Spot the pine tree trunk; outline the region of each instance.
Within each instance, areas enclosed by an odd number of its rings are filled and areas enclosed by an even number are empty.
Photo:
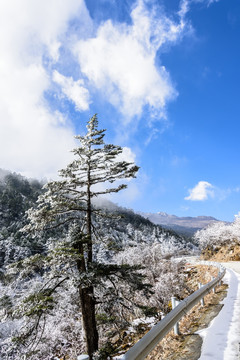
[[[95,307],[94,288],[92,287],[81,288],[81,285],[79,288],[79,295],[81,304],[82,314],[82,320],[84,336],[84,340],[87,352],[91,359],[94,352],[98,350],[98,333],[96,324],[95,311]],[[77,262],[77,266],[80,274],[86,272],[86,266],[84,256],[84,252],[82,240],[81,235],[79,239],[76,243],[75,248],[79,250],[80,258]]]
[[[89,287],[87,288],[80,288],[79,291],[81,303],[83,323],[87,352],[91,360],[92,358],[93,353],[98,350],[98,335],[95,316],[95,307],[94,292],[93,287]]]
[[[92,220],[91,215],[92,217],[91,198],[91,181],[90,174],[91,172],[90,163],[88,163],[87,180],[87,205],[86,220],[86,224],[88,240],[88,255],[87,262],[88,264],[92,263]]]
[[[83,324],[85,334],[85,338],[87,350],[90,360],[92,360],[92,356],[94,352],[98,350],[98,334],[96,322],[95,311],[95,306],[94,289],[92,285],[88,287],[79,289],[80,296],[82,312]],[[86,266],[86,271],[88,271],[88,267],[92,262],[92,237],[91,200],[91,190],[90,192],[91,185],[90,172],[91,174],[90,161],[88,162],[87,181],[87,197],[86,226],[88,241],[87,247],[88,249],[87,253]]]

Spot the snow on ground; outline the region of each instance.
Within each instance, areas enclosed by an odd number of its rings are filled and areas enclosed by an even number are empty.
[[[203,339],[202,351],[199,360],[235,360],[240,359],[240,262],[236,263],[223,263],[227,270],[224,280],[229,286],[227,296],[223,301],[224,306],[216,318],[213,320],[208,328],[199,331],[198,333]],[[234,267],[235,272],[229,267]]]
[[[128,334],[136,332],[136,327],[141,324],[145,324],[150,325],[148,326],[152,328],[155,325],[156,321],[157,320],[153,317],[147,317],[143,318],[139,318],[132,321],[132,326],[128,327],[127,332]]]

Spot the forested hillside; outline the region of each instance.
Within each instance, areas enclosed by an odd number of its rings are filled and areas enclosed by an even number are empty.
[[[37,338],[36,344],[31,344],[27,353],[30,359],[37,359],[41,353],[41,359],[50,359],[49,354],[62,356],[66,354],[73,356],[81,353],[83,344],[81,340],[82,328],[79,306],[73,283],[78,279],[66,280],[65,286],[58,290],[54,298],[45,293],[42,305],[37,305],[30,291],[44,289],[44,281],[58,277],[64,265],[63,256],[68,256],[61,250],[61,244],[67,244],[70,236],[74,233],[74,228],[63,227],[50,230],[37,234],[22,232],[23,227],[28,223],[26,212],[29,208],[35,207],[38,196],[45,191],[39,181],[27,179],[17,174],[0,171],[0,263],[1,269],[0,286],[1,290],[0,303],[0,355],[2,359],[17,359],[22,352],[18,353],[10,339],[14,338],[18,342],[24,338],[15,337],[24,324],[18,313],[22,311],[29,327],[32,323],[31,316],[39,315],[45,306],[47,310],[43,323],[44,337],[41,341]],[[94,223],[95,239],[93,250],[95,264],[101,264],[97,271],[106,277],[98,283],[96,288],[97,306],[97,317],[101,346],[112,343],[112,339],[120,338],[121,330],[129,326],[129,320],[142,314],[159,316],[162,312],[169,312],[168,303],[172,293],[181,297],[185,286],[181,264],[176,264],[168,259],[173,255],[188,253],[196,249],[191,242],[173,232],[164,230],[161,226],[155,225],[148,220],[130,210],[119,207],[108,201],[101,201],[101,210],[107,215]],[[114,350],[112,344],[109,349],[100,351],[96,358],[103,359]],[[112,273],[117,272],[118,280],[113,280]],[[51,257],[51,251],[58,255],[57,260]],[[49,265],[55,269],[50,277]],[[136,288],[126,284],[127,278]],[[31,308],[27,305],[30,300],[34,302]],[[54,248],[54,238],[59,246]],[[96,208],[100,205],[95,203]]]
[[[35,206],[38,197],[43,191],[42,189],[43,183],[25,178],[18,174],[7,172],[0,170],[0,239],[1,243],[0,252],[0,266],[6,265],[14,261],[20,260],[27,256],[44,251],[44,245],[50,233],[44,234],[39,238],[28,236],[20,231],[26,224],[26,211],[31,207]],[[156,242],[162,245],[162,255],[168,255],[186,252],[194,248],[191,242],[185,240],[185,238],[172,231],[163,229],[161,226],[155,225],[150,221],[128,209],[122,208],[108,201],[102,201],[101,206],[105,208],[105,213],[114,213],[114,217],[103,218],[96,226],[99,237],[107,246],[108,252],[104,245],[104,252],[101,254],[101,241],[95,245],[95,256],[104,256],[109,259],[113,254],[126,248],[136,246],[142,244],[152,244]],[[58,231],[51,231],[51,236],[59,236]]]
[[[20,230],[26,223],[26,211],[35,204],[38,197],[42,191],[42,186],[43,184],[36,180],[29,180],[19,175],[10,173],[6,171],[0,170],[0,245],[0,267],[21,259],[32,254],[43,251],[43,242],[32,238],[22,234]]]
[[[240,261],[240,219],[239,214],[235,216],[235,220],[231,223],[223,222],[219,222],[211,225],[206,228],[196,232],[194,236],[197,243],[198,243],[202,253],[202,257],[206,260],[221,261],[225,262],[228,261]]]

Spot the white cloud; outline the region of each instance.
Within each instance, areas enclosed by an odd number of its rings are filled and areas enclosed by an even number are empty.
[[[145,146],[149,145],[150,142],[151,144],[152,139],[156,139],[157,138],[159,133],[160,133],[159,129],[154,127],[155,128],[152,128],[147,138],[144,143]]]
[[[188,12],[190,7],[190,1],[188,0],[182,0],[180,4],[179,14],[182,20],[183,18],[184,20],[184,18]]]
[[[124,147],[121,149],[123,149],[122,153],[118,155],[117,160],[118,161],[124,161],[131,162],[135,163],[136,155],[129,147]]]
[[[208,182],[204,181],[199,181],[197,185],[192,189],[189,190],[189,196],[188,196],[184,198],[185,200],[198,201],[202,201],[206,200],[210,197],[214,197],[214,189],[213,185]]]
[[[214,3],[217,2],[219,2],[219,0],[207,0],[207,5],[209,6]]]
[[[234,214],[235,219],[240,219],[240,210],[235,216]]]
[[[177,43],[188,29],[184,19],[189,7],[182,5],[178,22],[168,18],[165,14],[145,5],[144,0],[137,0],[131,14],[132,23],[114,23],[110,20],[100,24],[93,35],[94,26],[87,9],[84,0],[9,0],[0,2],[0,117],[0,167],[21,172],[29,176],[51,176],[68,161],[70,155],[68,151],[74,146],[73,133],[73,124],[60,113],[49,108],[45,95],[51,90],[56,98],[52,81],[59,85],[63,94],[74,103],[77,110],[83,111],[88,110],[91,96],[96,95],[96,89],[125,116],[126,120],[130,122],[136,115],[140,116],[147,105],[153,117],[166,119],[165,107],[177,94],[167,69],[155,60],[164,45]],[[71,65],[74,61],[78,62],[79,68],[77,72],[72,73]]]
[[[80,79],[78,81],[74,81],[72,77],[66,77],[55,70],[53,74],[53,80],[58,84],[61,86],[62,91],[66,97],[72,101],[75,105],[77,110],[81,111],[88,110],[90,101],[89,97],[89,91],[83,86],[84,84],[84,80]]]
[[[1,116],[0,125],[0,167],[24,173],[25,175],[38,177],[53,176],[60,167],[64,166],[69,157],[68,151],[74,146],[73,133],[72,128],[62,115],[49,109],[43,95],[51,86],[50,77],[44,64],[44,59],[54,62],[58,60],[62,38],[67,30],[69,21],[77,14],[84,10],[84,2],[77,0],[50,0],[46,1],[38,0],[11,0],[0,2],[0,51],[1,55],[0,64],[0,112]]]
[[[82,72],[90,81],[93,86],[103,93],[109,101],[121,111],[128,120],[137,115],[141,115],[144,108],[146,105],[155,115],[157,110],[158,117],[164,117],[165,108],[168,101],[174,98],[177,93],[171,81],[170,76],[165,67],[156,65],[156,57],[157,53],[162,46],[167,43],[172,44],[179,40],[185,31],[185,24],[182,18],[176,23],[168,18],[162,13],[155,14],[154,10],[150,11],[145,5],[144,0],[138,0],[131,14],[132,24],[113,24],[111,20],[106,21],[99,26],[95,37],[79,41],[74,48]]]
[[[219,0],[181,0],[179,14],[181,17],[185,17],[189,11],[190,9],[191,4],[195,3],[199,3],[206,4],[207,8],[208,7],[212,4],[216,2],[219,2]]]

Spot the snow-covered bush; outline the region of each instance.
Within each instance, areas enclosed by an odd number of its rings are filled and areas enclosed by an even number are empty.
[[[164,259],[165,248],[164,244],[154,243],[151,245],[147,246],[143,244],[135,247],[128,248],[116,256],[117,261],[121,263],[127,263],[131,265],[140,264],[145,268],[141,271],[146,277],[148,282],[152,285],[152,294],[148,301],[148,306],[158,309],[159,312],[163,312],[165,313],[169,311],[169,303],[172,296],[175,296],[181,298],[186,285],[183,270],[183,262],[176,261],[173,259],[168,260]],[[138,300],[144,303],[144,299]]]
[[[214,223],[210,225],[205,229],[200,230],[195,233],[195,240],[198,242],[201,249],[211,248],[214,249],[227,243],[236,242],[234,243],[240,244],[240,220],[239,216],[235,216],[235,221],[231,223],[219,222]]]
[[[53,359],[56,355],[62,356],[67,354],[75,359],[83,350],[81,317],[79,313],[79,304],[77,300],[77,296],[76,289],[68,282],[60,289],[56,291],[54,298],[52,300],[52,306],[49,306],[49,310],[39,319],[39,323],[36,324],[36,318],[31,316],[34,309],[27,301],[28,297],[26,297],[28,290],[29,298],[44,285],[39,276],[26,283],[26,288],[24,293],[25,297],[14,294],[14,289],[11,290],[11,298],[14,303],[10,308],[14,316],[13,318],[10,314],[1,317],[0,328],[0,334],[4,332],[4,337],[1,337],[0,348],[1,359],[13,360],[20,359],[26,352],[31,360],[46,359]],[[27,335],[28,331],[33,331],[34,336],[29,344],[28,348],[21,346],[21,338],[18,337],[19,333]],[[25,311],[25,315],[18,320],[18,314],[19,310]],[[46,300],[41,306],[47,306]],[[8,294],[10,295],[10,288],[8,287]],[[36,330],[35,326],[38,325],[37,332]],[[16,348],[15,343],[19,344]]]

